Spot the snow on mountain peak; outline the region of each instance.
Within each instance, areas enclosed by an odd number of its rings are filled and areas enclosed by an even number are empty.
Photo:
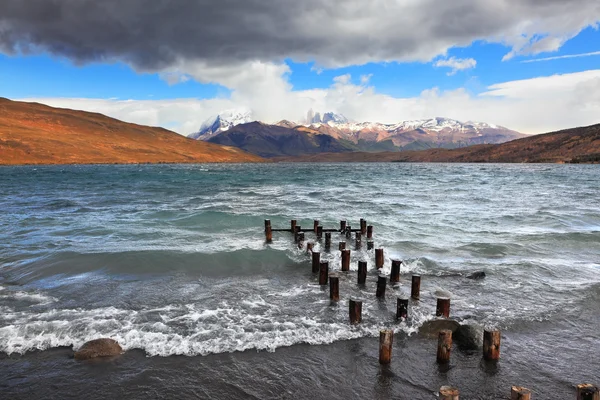
[[[206,140],[237,125],[238,125],[254,121],[253,115],[251,110],[246,108],[240,108],[238,109],[231,109],[225,110],[216,115],[212,116],[203,122],[198,132],[193,133],[187,136],[196,139]]]

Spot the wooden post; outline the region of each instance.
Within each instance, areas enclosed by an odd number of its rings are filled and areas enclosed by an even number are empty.
[[[362,301],[355,300],[350,298],[349,303],[349,313],[350,323],[353,324],[357,324],[361,322],[362,320]]]
[[[383,275],[379,275],[377,283],[376,297],[381,299],[385,297],[386,283],[386,277]]]
[[[350,239],[351,237],[351,228],[352,230],[351,226],[347,226],[346,229],[345,234],[347,239]]]
[[[483,356],[485,360],[499,360],[500,356],[501,332],[497,330],[493,331],[484,330],[483,345]]]
[[[373,226],[367,226],[367,239],[372,239],[373,235]]]
[[[319,220],[314,220],[313,222],[313,226],[314,232],[316,235],[317,231],[319,224]]]
[[[306,246],[307,253],[312,252],[314,245],[314,243],[312,242],[308,242]]]
[[[390,279],[390,283],[398,283],[400,280],[400,267],[402,263],[402,261],[398,260],[392,260],[391,272]]]
[[[292,234],[294,234],[296,232],[296,228],[297,222],[296,220],[291,220],[291,221],[290,225]]]
[[[528,389],[522,387],[516,386],[512,386],[511,389],[511,400],[530,400],[531,398],[531,391]]]
[[[340,231],[341,233],[345,233],[346,229],[347,223],[345,220],[341,220],[340,223]]]
[[[318,252],[313,252],[312,255],[312,272],[314,273],[318,273],[320,268],[320,253]]]
[[[266,241],[267,243],[271,243],[272,241],[272,228],[270,224],[265,228]]]
[[[316,233],[317,240],[321,240],[323,235],[323,227],[318,225]]]
[[[437,301],[436,312],[436,316],[439,317],[449,318],[450,312],[450,299],[448,298],[438,298]]]
[[[420,290],[421,276],[419,275],[413,275],[412,278],[411,293],[411,297],[416,300],[418,300],[420,296]]]
[[[265,219],[264,222],[265,228],[265,232],[267,231],[267,227],[271,226],[271,221],[269,219]]]
[[[363,261],[358,261],[358,284],[363,286],[366,282],[367,272],[367,262]]]
[[[374,242],[372,241],[367,241],[367,250],[373,250],[374,248]]]
[[[344,271],[349,271],[350,263],[350,258],[351,254],[350,250],[342,250],[341,253],[341,270]]]
[[[452,346],[452,330],[440,330],[438,338],[437,359],[437,363],[442,364],[448,363],[450,359],[451,350]]]
[[[591,384],[578,384],[577,387],[577,400],[600,400],[600,392],[598,387]]]
[[[346,242],[339,242],[339,249],[340,251],[345,250],[346,246]]]
[[[362,236],[360,232],[356,232],[355,241],[355,248],[357,251],[361,249],[362,245]]]
[[[327,251],[330,250],[331,246],[331,234],[330,232],[326,232],[325,237],[325,248]]]
[[[330,278],[329,276],[330,290],[330,300],[335,301],[335,302],[339,301],[339,277],[335,276],[331,276]]]
[[[439,393],[440,397],[440,400],[459,400],[459,390],[455,388],[448,386],[442,386],[440,389]]]
[[[384,264],[384,257],[383,248],[377,248],[379,249],[375,249],[375,256],[376,264],[376,268],[379,269],[383,268]]]
[[[304,247],[305,234],[303,232],[299,232],[297,235],[298,237],[298,248],[301,249]]]
[[[294,235],[294,239],[297,244],[299,236],[300,232],[301,226],[297,226],[296,224]]]
[[[397,300],[396,320],[406,320],[408,316],[408,299],[406,299],[398,297]]]
[[[360,224],[361,234],[366,234],[367,232],[367,221],[364,219],[360,219]]]
[[[393,330],[380,330],[379,353],[379,364],[388,364],[391,362],[393,339]]]
[[[328,270],[329,270],[328,266],[328,262],[320,262],[319,275],[319,285],[327,285],[328,279]]]

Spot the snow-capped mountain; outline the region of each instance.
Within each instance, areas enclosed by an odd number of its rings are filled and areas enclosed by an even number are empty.
[[[215,116],[208,118],[201,126],[198,132],[195,132],[187,136],[193,139],[207,140],[235,126],[246,123],[253,122],[254,120],[252,113],[249,109],[230,109],[222,112]]]

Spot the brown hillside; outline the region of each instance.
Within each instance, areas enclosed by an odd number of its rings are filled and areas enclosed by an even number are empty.
[[[192,163],[215,162],[260,162],[264,159],[235,148],[189,139],[166,129],[126,123],[100,114],[66,109],[55,108],[36,103],[21,102],[0,98],[0,165],[33,164],[124,163]]]

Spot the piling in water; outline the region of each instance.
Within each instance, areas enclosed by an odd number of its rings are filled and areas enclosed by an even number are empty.
[[[368,227],[367,225],[367,232],[366,230],[367,238],[368,239],[372,239],[373,235],[373,226],[369,225]]]
[[[492,331],[484,330],[483,341],[483,356],[485,360],[492,361],[499,360],[500,356],[501,332],[497,330]]]
[[[357,282],[359,285],[363,285],[366,283],[367,271],[367,262],[365,261],[358,261],[358,278]]]
[[[304,247],[305,235],[303,232],[299,232],[297,235],[297,240],[298,248],[301,249]]]
[[[265,219],[264,222],[265,228],[265,232],[267,231],[267,227],[271,226],[271,221],[269,219]]]
[[[373,250],[374,248],[374,242],[372,241],[367,241],[367,250]]]
[[[330,290],[330,300],[335,302],[339,301],[339,277],[335,276],[331,276],[330,278],[329,276]]]
[[[577,400],[600,400],[600,391],[598,387],[591,384],[578,384],[577,387]]]
[[[361,322],[362,320],[362,301],[355,300],[350,298],[349,303],[349,313],[350,323],[353,324],[357,324]]]
[[[440,400],[459,400],[459,390],[455,388],[448,386],[442,386],[439,392]]]
[[[319,220],[314,220],[313,223],[313,228],[315,235],[317,232],[317,231],[319,224]]]
[[[397,300],[396,319],[399,320],[406,320],[408,316],[408,299],[398,297]]]
[[[308,242],[306,246],[306,250],[308,254],[309,253],[312,252],[314,245],[314,243],[312,242]]]
[[[312,271],[313,273],[317,273],[319,272],[320,264],[320,253],[318,252],[313,252],[312,255]]]
[[[400,280],[400,267],[402,263],[402,261],[398,260],[392,260],[391,271],[390,279],[390,283],[398,283]]]
[[[330,250],[331,246],[331,234],[332,233],[328,232],[325,235],[325,248],[328,252]]]
[[[341,233],[345,233],[347,224],[347,221],[343,220],[341,220],[340,223],[340,231]]]
[[[384,255],[383,248],[377,248],[379,249],[375,249],[375,254],[376,268],[379,269],[383,268],[384,264]]]
[[[341,270],[344,271],[349,271],[350,263],[350,258],[351,254],[350,250],[342,250],[341,253]]]
[[[327,285],[328,281],[328,270],[329,272],[328,262],[320,262],[319,275],[319,285]]]
[[[352,230],[351,226],[347,226],[346,229],[345,234],[347,239],[350,239],[351,238],[351,234]]]
[[[452,346],[452,330],[441,330],[438,337],[437,358],[437,363],[442,364],[448,363],[450,359],[451,350]]]
[[[391,362],[393,339],[393,330],[380,330],[379,353],[379,364],[388,364]]]
[[[412,277],[411,292],[411,298],[418,300],[420,296],[420,292],[421,276],[419,275],[413,275]]]
[[[269,225],[265,227],[265,231],[266,241],[267,243],[271,243],[272,241],[272,228],[269,222]]]
[[[301,226],[296,225],[294,229],[295,229],[294,234],[294,239],[296,243],[298,242],[298,238],[300,233],[301,233]]]
[[[436,316],[439,317],[449,318],[450,314],[450,299],[448,298],[438,298],[437,301],[436,312]]]
[[[360,224],[361,234],[363,234],[363,235],[367,233],[367,221],[364,219],[360,219]]]
[[[290,221],[290,228],[293,235],[296,231],[296,229],[297,221],[293,219],[293,220]]]
[[[377,283],[376,296],[377,298],[381,299],[385,297],[386,285],[386,277],[383,275],[379,275]]]
[[[516,386],[512,386],[511,389],[511,400],[530,400],[531,398],[531,392],[530,390],[523,387]]]
[[[341,251],[346,249],[346,242],[339,242],[339,250]]]
[[[355,237],[355,248],[357,251],[361,249],[362,245],[362,236],[360,232],[356,232]]]
[[[317,240],[321,240],[323,235],[323,227],[318,225],[316,233]]]

